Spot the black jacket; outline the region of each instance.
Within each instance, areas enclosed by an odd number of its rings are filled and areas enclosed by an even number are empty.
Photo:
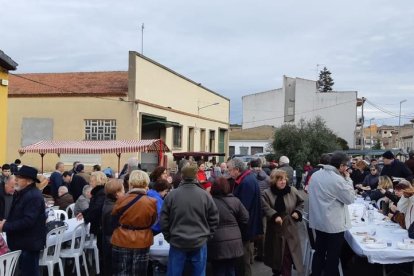
[[[390,177],[392,180],[392,177],[399,177],[404,178],[409,181],[411,182],[413,179],[413,174],[409,168],[403,163],[398,160],[399,159],[394,159],[390,165],[384,165],[384,166],[381,172],[381,175],[386,175]]]
[[[104,187],[103,185],[99,185],[92,189],[91,194],[92,196],[90,200],[89,208],[82,212],[84,218],[85,224],[89,223],[90,222],[91,224],[90,228],[90,232],[96,235],[101,233],[102,213],[102,209],[104,204],[105,198]]]
[[[24,189],[16,193],[12,205],[7,221],[4,225],[3,230],[7,235],[7,240],[10,250],[20,250],[39,251],[44,248],[46,240],[46,224],[45,203],[41,191],[36,188],[35,184],[31,184]]]

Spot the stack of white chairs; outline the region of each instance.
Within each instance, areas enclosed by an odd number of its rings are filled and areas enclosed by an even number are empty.
[[[19,257],[21,253],[21,250],[16,250],[18,251],[14,251],[1,255],[0,258],[0,275],[3,276],[13,276],[16,266]]]
[[[72,234],[71,243],[71,244],[70,248],[65,249],[61,249],[60,256],[60,257],[64,259],[69,258],[74,258],[77,275],[77,276],[81,276],[80,265],[80,258],[82,255],[82,258],[85,270],[87,276],[89,276],[86,259],[84,251],[85,239],[86,235],[86,231],[84,223],[77,225]]]
[[[91,250],[93,251],[93,255],[95,260],[96,274],[100,274],[99,261],[99,253],[97,245],[97,238],[94,234],[90,234],[90,224],[88,224],[87,228],[86,226],[87,231],[85,243],[84,248],[86,250]],[[90,256],[89,254],[89,258],[90,260]],[[91,264],[92,266],[92,262],[91,260]]]
[[[42,266],[47,266],[48,270],[48,275],[53,276],[53,268],[56,263],[59,265],[60,275],[64,275],[63,265],[60,256],[62,240],[64,233],[67,229],[67,225],[66,225],[53,229],[47,233],[46,241],[46,245],[44,249],[40,252],[39,265]]]
[[[75,216],[74,210],[75,204],[76,203],[74,203],[70,204],[66,209],[66,212],[69,218],[74,218]]]
[[[67,220],[69,219],[68,216],[67,212],[63,210],[53,210],[56,218],[56,220]]]

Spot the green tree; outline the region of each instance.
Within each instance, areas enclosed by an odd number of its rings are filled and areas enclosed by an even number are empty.
[[[332,91],[332,88],[334,84],[333,78],[331,76],[331,72],[325,67],[320,71],[319,75],[318,86],[319,86],[318,90],[321,92],[328,92]]]
[[[381,149],[381,143],[380,139],[376,139],[376,141],[372,148],[372,149],[379,150]]]
[[[290,161],[292,167],[303,166],[308,160],[313,164],[318,164],[320,157],[323,153],[328,153],[337,150],[344,149],[339,142],[338,138],[326,125],[323,119],[317,116],[315,119],[308,121],[300,120],[298,125],[286,124],[282,125],[281,127],[276,129],[273,145],[275,153],[279,156],[285,155],[289,157]]]

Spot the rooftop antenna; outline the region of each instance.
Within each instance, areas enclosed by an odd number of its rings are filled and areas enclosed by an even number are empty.
[[[141,28],[141,35],[142,33],[141,38],[141,53],[143,56],[144,48],[144,23],[142,23]]]

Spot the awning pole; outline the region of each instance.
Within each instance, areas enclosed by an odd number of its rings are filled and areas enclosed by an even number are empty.
[[[41,157],[41,171],[42,175],[44,171],[44,160],[43,160],[45,153],[40,153]]]
[[[121,172],[120,171],[120,161],[121,153],[118,153],[116,154],[118,158],[118,177],[119,177]]]

